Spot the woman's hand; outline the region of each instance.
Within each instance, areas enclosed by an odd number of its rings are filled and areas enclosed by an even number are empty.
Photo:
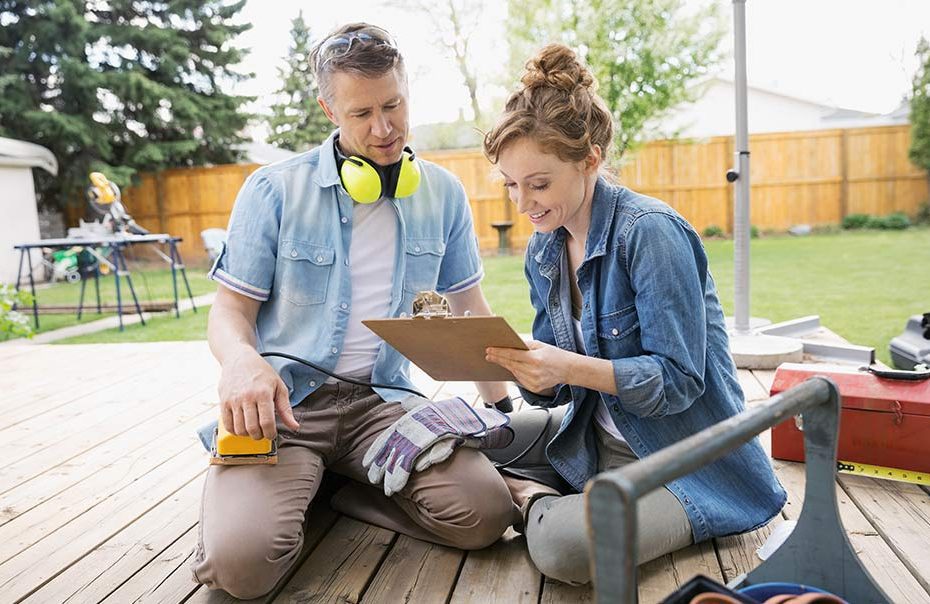
[[[526,342],[529,350],[492,347],[486,349],[486,360],[499,365],[511,372],[519,383],[525,388],[537,394],[548,395],[553,394],[552,389],[557,385],[570,383],[571,368],[580,356],[576,354],[539,341],[530,340]]]

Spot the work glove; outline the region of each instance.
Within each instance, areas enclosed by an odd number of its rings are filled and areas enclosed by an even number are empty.
[[[435,401],[419,397],[409,397],[400,403],[407,412],[377,437],[364,456],[362,463],[368,470],[368,479],[373,484],[383,483],[385,495],[390,496],[404,488],[412,471],[421,471],[448,458],[457,447],[466,446],[477,448],[504,448],[513,440],[513,431],[508,427],[510,417],[494,409],[472,407],[459,397]]]

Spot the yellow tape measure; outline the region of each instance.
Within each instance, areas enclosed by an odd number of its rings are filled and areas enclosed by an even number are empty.
[[[837,463],[837,471],[844,473],[897,481],[921,485],[930,486],[930,473],[893,468],[838,460]]]

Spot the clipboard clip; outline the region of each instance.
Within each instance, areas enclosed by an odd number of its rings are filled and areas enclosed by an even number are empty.
[[[423,318],[427,319],[436,317],[443,318],[451,317],[452,313],[447,299],[441,295],[434,291],[425,291],[417,294],[413,302],[413,318]]]

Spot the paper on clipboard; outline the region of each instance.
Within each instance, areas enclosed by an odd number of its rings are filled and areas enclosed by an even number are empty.
[[[423,317],[362,320],[363,324],[434,379],[438,381],[515,381],[514,376],[504,368],[485,360],[485,349],[492,346],[527,350],[526,344],[501,316],[469,316]]]

